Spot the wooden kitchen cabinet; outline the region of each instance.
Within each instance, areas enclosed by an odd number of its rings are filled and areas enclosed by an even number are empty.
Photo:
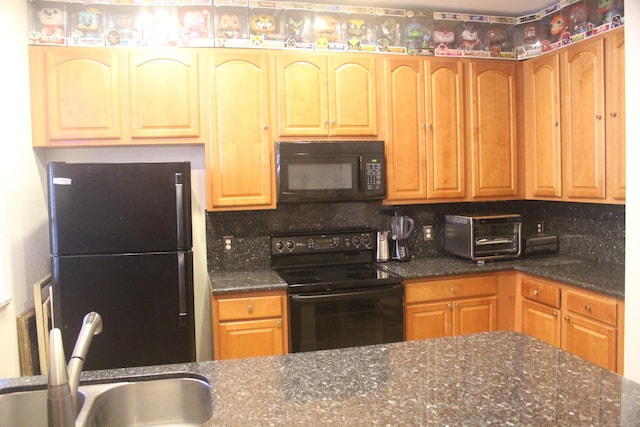
[[[497,296],[497,279],[495,275],[481,275],[479,276],[465,276],[447,279],[408,281],[405,286],[405,332],[406,340],[422,339],[476,333],[496,330]]]
[[[330,55],[307,52],[303,53],[279,52],[277,56],[277,69],[279,124],[279,136],[311,137],[356,136],[377,136],[376,56],[335,54]]]
[[[93,48],[29,46],[32,110],[33,146],[133,145],[144,144],[202,144],[207,139],[206,114],[201,105],[199,67],[199,50],[97,49]]]
[[[624,201],[626,197],[626,146],[625,81],[625,53],[624,30],[620,29],[605,35],[605,74],[606,78],[605,97],[605,119],[607,154],[607,197],[615,201]]]
[[[507,198],[518,196],[518,169],[516,97],[516,64],[509,62],[482,60],[473,60],[468,63],[468,114],[467,121],[469,130],[472,190],[472,198],[477,199],[503,197]]]
[[[412,203],[436,199],[462,199],[465,195],[464,131],[463,66],[460,61],[441,59],[426,59],[417,57],[390,57],[385,59],[386,114],[388,121],[386,145],[387,167],[387,201]]]
[[[621,300],[560,283],[520,273],[519,278],[521,297],[521,312],[520,331],[533,336],[572,353],[602,367],[622,374],[623,370],[624,304]]]
[[[288,353],[288,321],[287,298],[285,291],[262,292],[216,295],[212,296],[212,314],[214,358],[216,360],[273,355],[280,355]]]
[[[212,136],[205,146],[207,197],[207,210],[272,209],[276,206],[274,148],[272,131],[273,111],[272,63],[270,54],[265,52],[228,51],[211,51],[207,56],[206,67],[207,95],[209,106]]]
[[[562,154],[560,116],[561,112],[560,99],[560,53],[545,55],[525,61],[523,67],[525,99],[524,111],[525,121],[525,136],[527,175],[527,198],[562,198]]]

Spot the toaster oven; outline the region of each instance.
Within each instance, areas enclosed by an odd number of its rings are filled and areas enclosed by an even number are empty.
[[[518,258],[521,253],[521,242],[522,218],[520,214],[470,214],[468,215],[445,215],[445,251],[453,255],[476,261],[497,259]]]

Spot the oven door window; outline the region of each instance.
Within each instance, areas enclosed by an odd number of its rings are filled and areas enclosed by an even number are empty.
[[[397,342],[403,340],[403,301],[401,284],[379,288],[370,288],[353,291],[290,295],[290,335],[292,352],[298,352]]]

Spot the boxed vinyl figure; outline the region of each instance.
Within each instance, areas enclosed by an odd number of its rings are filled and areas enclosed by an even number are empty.
[[[345,16],[343,7],[330,5],[315,4],[314,30],[315,39],[314,50],[333,50],[342,51],[346,49],[345,34],[343,31],[344,27],[344,22]]]
[[[176,47],[178,44],[178,15],[176,6],[151,6],[143,8],[143,36],[144,46],[163,47]]]
[[[250,47],[250,43],[248,23],[248,0],[215,0],[215,47]]]
[[[29,3],[29,12],[30,22],[28,36],[28,40],[29,44],[45,45],[66,45],[66,4],[61,2],[37,1],[33,1]]]
[[[406,11],[405,32],[405,43],[408,55],[434,55],[434,49],[431,42],[433,27],[433,14],[429,12],[415,11]]]
[[[315,38],[313,29],[314,17],[314,13],[312,9],[313,5],[309,3],[293,2],[284,2],[285,11],[284,16],[285,27],[284,32],[285,38],[284,43],[284,47],[290,49],[299,49],[312,50],[314,45]]]
[[[141,6],[122,6],[112,5],[107,8],[106,13],[106,40],[107,46],[120,47],[142,47]]]
[[[213,8],[205,6],[186,6],[178,8],[179,22],[179,46],[184,47],[213,47],[214,43],[211,18]]]
[[[431,42],[433,46],[435,54],[438,56],[462,56],[463,52],[458,48],[458,44],[456,42],[456,27],[459,23],[450,19],[449,15],[436,12],[434,15],[434,21]]]
[[[68,39],[67,44],[70,46],[80,46],[105,47],[104,26],[104,6],[96,4],[85,5],[83,4],[69,4],[67,8],[68,26],[67,25]]]
[[[406,47],[404,41],[405,9],[398,9],[379,8],[376,10],[377,16],[376,24],[377,30],[377,51],[381,53],[387,53],[406,54]]]
[[[346,36],[347,50],[351,51],[372,52],[376,52],[376,39],[375,35],[376,31],[375,22],[375,8],[369,7],[346,6],[345,10],[347,14],[346,17]]]
[[[282,1],[250,0],[249,7],[250,5],[249,19],[250,25],[250,41],[251,47],[262,48],[279,48],[283,47],[284,32],[283,23],[284,13]]]

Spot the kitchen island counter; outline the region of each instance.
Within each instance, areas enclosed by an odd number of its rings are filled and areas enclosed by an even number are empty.
[[[515,270],[558,281],[614,297],[624,299],[624,265],[601,263],[558,255],[548,255],[512,260],[504,260],[480,264],[449,256],[421,258],[406,262],[392,262],[380,264],[385,268],[402,276],[405,280],[485,273]],[[272,270],[249,270],[241,272],[231,272],[217,271],[209,273],[212,293],[247,292],[287,289],[286,283]]]
[[[585,425],[601,426],[636,425],[640,417],[640,385],[529,336],[511,332],[493,332],[464,336],[267,357],[88,372],[83,373],[83,379],[96,381],[153,375],[168,376],[183,373],[205,377],[212,386],[213,414],[207,426],[326,425]],[[41,376],[0,381],[0,388],[33,386],[46,384],[46,378]]]

